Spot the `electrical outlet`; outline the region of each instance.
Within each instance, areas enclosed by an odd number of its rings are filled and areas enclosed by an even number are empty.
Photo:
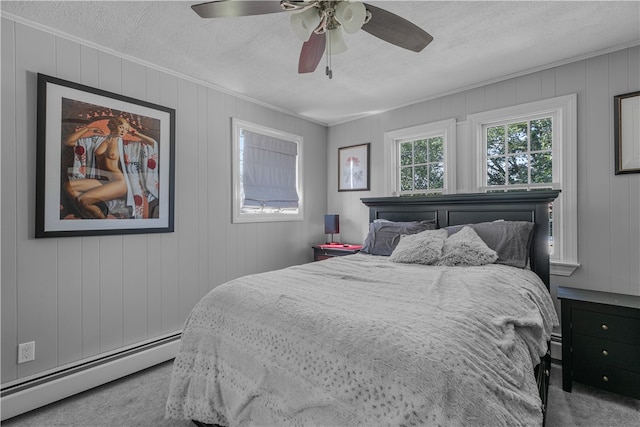
[[[35,360],[35,340],[30,342],[24,343],[18,345],[18,364],[24,363],[26,362]]]

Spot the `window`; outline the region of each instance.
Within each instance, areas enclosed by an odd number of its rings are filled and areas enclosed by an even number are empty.
[[[388,186],[387,194],[400,195],[422,195],[451,193],[455,191],[455,119],[442,121],[389,132],[385,133],[387,182]]]
[[[234,190],[233,199],[233,222],[255,222],[301,220],[303,216],[301,159],[302,153],[302,137],[239,120],[233,118],[233,180]]]
[[[400,155],[400,194],[413,194],[417,193],[442,194],[444,186],[444,139],[442,135],[427,138],[398,141],[398,147]]]
[[[576,135],[577,131],[576,94],[475,114],[468,116],[471,131],[477,147],[478,172],[476,185],[480,191],[531,191],[543,189],[561,189],[559,197],[552,204],[550,253],[552,263],[551,274],[570,275],[579,265],[577,261],[577,209],[576,190],[577,168]]]
[[[552,167],[553,163],[553,117],[547,116],[539,118],[515,122],[509,122],[482,126],[486,159],[486,173],[482,174],[485,180],[484,187],[494,189],[524,189],[528,190],[539,187],[552,187],[553,181]]]

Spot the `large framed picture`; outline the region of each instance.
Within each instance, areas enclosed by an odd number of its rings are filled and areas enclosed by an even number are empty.
[[[338,159],[338,191],[365,191],[370,189],[370,185],[369,168],[370,164],[369,155],[370,143],[363,144],[339,148]]]
[[[614,134],[615,174],[636,173],[640,173],[640,91],[636,92],[614,96]]]
[[[36,218],[35,237],[56,237],[174,232],[175,110],[169,108],[38,73],[37,146],[36,171]]]

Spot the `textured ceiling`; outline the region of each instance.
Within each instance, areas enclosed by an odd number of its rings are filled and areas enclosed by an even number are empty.
[[[369,1],[374,4],[413,22],[431,34],[435,40],[419,54],[389,44],[363,31],[345,36],[348,51],[332,57],[333,79],[325,77],[323,60],[314,74],[297,74],[297,65],[301,44],[289,27],[289,12],[238,18],[202,19],[189,8],[203,1],[90,1],[80,2],[2,1],[0,5],[3,14],[23,22],[34,23],[107,49],[181,74],[209,85],[324,124],[333,124],[427,99],[453,91],[474,86],[600,52],[640,44],[640,1],[470,1]]]

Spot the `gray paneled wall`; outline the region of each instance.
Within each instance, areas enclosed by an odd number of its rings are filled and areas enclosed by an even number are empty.
[[[457,144],[457,183],[459,192],[473,192],[472,173],[475,169],[468,154],[475,150],[468,138],[464,123],[469,114],[574,93],[578,94],[578,256],[581,267],[568,277],[552,276],[552,295],[558,285],[636,295],[640,295],[640,174],[614,175],[613,120],[613,96],[640,90],[640,47],[633,47],[579,61],[430,100],[330,128],[328,151],[328,209],[341,215],[342,240],[354,243],[362,242],[367,230],[367,212],[360,201],[360,197],[384,196],[384,132],[455,117],[459,124]],[[337,165],[336,160],[338,147],[371,141],[371,192],[337,193]]]
[[[3,18],[1,27],[2,35],[1,217],[2,273],[2,384],[180,330],[190,309],[210,289],[235,277],[312,261],[311,245],[324,238],[322,225],[326,206],[326,163],[317,159],[327,159],[325,127],[264,107],[202,85],[58,36]],[[34,239],[35,201],[36,115],[36,76],[38,72],[174,108],[176,112],[176,141],[175,232],[165,234]],[[305,221],[291,223],[231,224],[231,116],[304,136]],[[36,361],[16,364],[17,344],[28,341],[36,341]]]

